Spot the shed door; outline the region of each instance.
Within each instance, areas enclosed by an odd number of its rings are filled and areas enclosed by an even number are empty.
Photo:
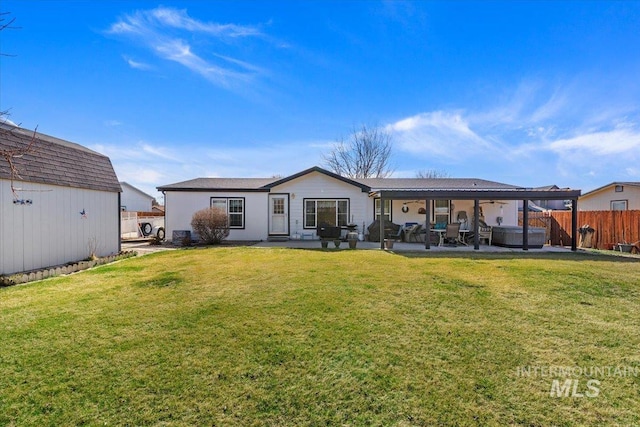
[[[269,211],[270,215],[269,222],[269,235],[289,235],[288,206],[288,195],[269,195]]]

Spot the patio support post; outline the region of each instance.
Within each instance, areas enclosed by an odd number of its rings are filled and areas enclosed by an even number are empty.
[[[473,224],[474,234],[474,250],[479,250],[480,241],[479,234],[479,218],[480,212],[479,199],[475,199],[474,202],[474,220]]]
[[[577,203],[577,199],[572,199],[572,223],[571,246],[571,250],[576,252],[577,248],[577,230],[578,216]]]
[[[528,242],[528,231],[529,227],[528,220],[528,215],[529,211],[528,206],[528,200],[524,198],[523,203],[523,234],[522,249],[526,251],[529,249]]]
[[[380,235],[380,249],[383,250],[385,249],[384,244],[384,239],[385,235],[384,230],[384,218],[385,212],[384,208],[385,204],[385,200],[382,196],[380,199],[380,223],[379,227]]]
[[[426,231],[425,236],[425,249],[430,249],[430,232],[431,234],[430,227],[430,199],[426,199],[425,202],[425,227]]]

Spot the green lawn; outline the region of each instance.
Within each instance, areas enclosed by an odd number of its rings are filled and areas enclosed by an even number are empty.
[[[306,425],[640,425],[640,263],[633,259],[581,254],[525,254],[403,255],[374,251],[323,251],[246,248],[241,247],[171,251],[127,260],[69,276],[0,290],[0,425],[239,425],[243,426]],[[569,397],[550,395],[555,379],[560,386],[570,379]],[[570,373],[557,372],[559,367],[573,367]]]

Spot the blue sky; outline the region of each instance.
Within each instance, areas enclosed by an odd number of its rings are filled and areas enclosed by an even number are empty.
[[[587,191],[613,181],[640,181],[640,2],[606,2],[588,1],[500,2],[238,1],[228,2],[30,1],[2,0],[0,11],[10,12],[19,29],[0,32],[0,51],[16,56],[0,56],[0,110],[11,109],[11,120],[27,128],[76,142],[110,156],[119,178],[157,197],[156,186],[199,177],[265,177],[290,174],[322,163],[322,153],[362,123],[386,127],[394,137],[394,177],[413,177],[418,170],[435,169],[456,177],[475,177],[529,187],[553,184]]]

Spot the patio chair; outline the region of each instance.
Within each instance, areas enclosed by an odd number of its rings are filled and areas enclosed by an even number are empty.
[[[468,219],[466,211],[459,211],[457,214],[457,223],[458,221],[461,225],[461,228],[466,229],[468,229]]]
[[[421,234],[420,233],[422,228],[423,228],[422,224],[415,224],[408,229],[405,234],[406,240],[408,242],[414,241],[415,242],[419,242]]]
[[[490,246],[492,242],[492,228],[486,224],[486,222],[480,219],[479,224],[478,236],[480,241],[486,240],[488,245]],[[467,243],[472,243],[474,239],[474,234],[473,230],[467,234]],[[473,225],[473,218],[471,223]]]
[[[446,227],[444,238],[444,244],[450,244],[456,246],[459,240],[460,223],[449,223]]]

